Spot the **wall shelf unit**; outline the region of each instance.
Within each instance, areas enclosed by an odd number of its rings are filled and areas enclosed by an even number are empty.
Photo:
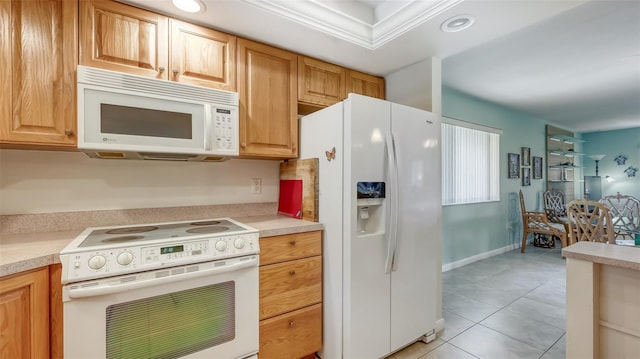
[[[564,192],[567,203],[576,198],[576,191],[575,182],[582,182],[582,158],[585,154],[581,152],[574,145],[585,142],[584,140],[574,137],[574,133],[547,124],[546,129],[546,154],[546,190],[556,190]]]

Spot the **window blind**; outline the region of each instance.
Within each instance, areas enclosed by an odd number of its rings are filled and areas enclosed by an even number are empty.
[[[468,123],[457,120],[444,118],[441,126],[442,136],[442,204],[447,205],[496,201],[500,201],[499,160],[499,147],[501,130]]]

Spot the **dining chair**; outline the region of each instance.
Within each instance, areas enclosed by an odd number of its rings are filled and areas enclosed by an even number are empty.
[[[569,234],[569,240],[571,244],[581,241],[588,241],[615,244],[615,237],[612,219],[608,208],[600,202],[587,200],[574,200],[569,203],[567,207]]]
[[[562,247],[567,247],[567,227],[563,224],[559,223],[555,223],[549,220],[545,212],[526,211],[524,199],[521,189],[519,192],[520,206],[523,225],[523,234],[521,248],[521,253],[525,253],[526,241],[529,234],[542,234],[560,237]]]
[[[564,192],[553,189],[544,192],[543,196],[544,208],[548,216],[552,213],[548,211],[552,211],[555,216],[558,220],[563,221],[560,223],[566,223],[567,219],[566,210],[566,198]],[[553,220],[552,218],[549,219]]]
[[[627,195],[622,195],[618,192],[617,194],[603,197],[600,201],[603,205],[607,207],[611,215],[616,238],[621,237],[618,239],[634,239],[634,232],[638,232],[640,229],[640,200],[635,197]]]

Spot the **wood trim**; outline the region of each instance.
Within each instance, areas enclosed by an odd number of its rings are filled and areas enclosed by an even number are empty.
[[[64,359],[63,348],[63,312],[62,289],[61,279],[62,271],[62,265],[58,263],[49,266],[49,279],[50,301],[50,323],[49,327],[50,337],[50,359]]]

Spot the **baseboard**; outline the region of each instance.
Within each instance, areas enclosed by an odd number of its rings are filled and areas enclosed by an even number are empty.
[[[447,263],[442,265],[442,273],[453,269],[458,268],[471,263],[497,255],[507,252],[520,247],[520,243],[515,243],[497,249],[482,253],[469,257],[453,262]]]

